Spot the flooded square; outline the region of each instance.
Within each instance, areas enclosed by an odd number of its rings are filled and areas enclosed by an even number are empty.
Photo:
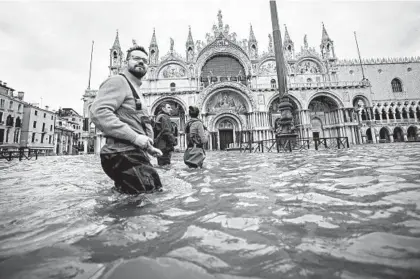
[[[420,272],[420,145],[416,143],[389,144],[355,146],[345,150],[304,151],[291,154],[265,153],[209,152],[203,170],[188,169],[182,162],[182,153],[175,153],[171,169],[158,169],[165,187],[164,193],[146,195],[142,198],[123,197],[111,191],[112,181],[102,172],[99,157],[93,155],[81,156],[41,157],[36,161],[0,161],[0,268],[3,278],[140,278],[133,275],[140,273],[148,278],[241,278],[412,278]]]

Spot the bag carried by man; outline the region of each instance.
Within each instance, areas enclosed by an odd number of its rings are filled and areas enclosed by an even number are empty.
[[[185,131],[187,135],[187,141],[188,145],[187,149],[184,154],[184,162],[187,166],[191,168],[195,168],[199,167],[201,168],[206,157],[206,154],[200,139],[198,135],[191,135],[190,132],[190,128],[191,124],[197,122],[197,121],[202,122],[198,120],[197,120],[187,124]]]

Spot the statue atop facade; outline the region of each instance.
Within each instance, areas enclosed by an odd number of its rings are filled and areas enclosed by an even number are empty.
[[[174,42],[173,38],[170,38],[170,53],[173,53],[174,51]]]
[[[269,39],[268,49],[269,53],[273,53],[274,51],[273,46],[273,42],[271,34],[268,35]]]
[[[220,9],[218,12],[217,18],[218,16],[218,24],[219,30],[223,30],[223,27],[222,14]]]
[[[304,48],[307,49],[308,49],[307,35],[305,33],[304,40]]]

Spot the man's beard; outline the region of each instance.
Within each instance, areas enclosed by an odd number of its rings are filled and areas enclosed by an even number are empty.
[[[130,68],[127,70],[137,78],[140,79],[146,75],[146,70],[142,69],[140,71],[136,69],[137,68],[131,69]]]

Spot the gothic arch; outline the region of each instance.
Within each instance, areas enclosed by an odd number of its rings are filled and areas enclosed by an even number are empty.
[[[369,100],[366,96],[359,94],[355,95],[352,99],[352,103],[353,107],[354,107],[356,99],[360,99],[364,102],[365,106],[366,107],[364,108],[372,106],[371,105],[371,104]]]
[[[396,128],[402,129],[400,130],[404,133],[402,134],[407,134],[407,128],[403,126],[398,126],[400,125],[393,127],[392,131],[392,135],[393,134]]]
[[[380,130],[384,129],[388,131],[389,136],[393,135],[393,129],[392,129],[388,126],[383,126],[381,127],[377,127],[379,128],[378,131],[379,129],[378,134],[380,131]]]
[[[390,83],[391,87],[393,93],[404,92],[404,85],[402,79],[398,77],[394,77],[391,81]]]
[[[230,89],[243,97],[247,104],[247,111],[248,113],[256,110],[256,103],[249,88],[240,83],[234,82],[221,82],[219,83],[214,83],[207,87],[200,93],[199,98],[197,105],[202,113],[204,112],[206,107],[205,106],[212,96],[218,93],[223,90]]]
[[[228,46],[214,46],[204,50],[200,53],[196,63],[197,77],[201,76],[202,69],[206,62],[215,57],[219,55],[225,55],[230,56],[238,60],[243,67],[245,71],[245,75],[248,76],[251,74],[252,65],[246,53],[230,45],[233,44],[230,42]]]
[[[217,131],[216,123],[224,118],[231,118],[235,120],[238,126],[238,131],[242,131],[246,126],[242,119],[237,113],[233,112],[222,112],[210,119],[209,124],[209,128],[211,132],[213,132]]]
[[[185,113],[188,113],[188,107],[186,103],[180,98],[175,96],[161,96],[152,103],[150,113],[152,115],[154,115],[156,110],[162,102],[167,101],[172,101],[176,102],[181,105]]]
[[[303,108],[303,107],[299,100],[294,95],[288,94],[289,98],[296,104],[299,110],[302,110]],[[275,99],[279,98],[279,94],[277,93],[270,97],[270,98],[267,103],[266,107],[266,111],[269,111],[270,107],[274,100],[277,100]]]
[[[309,105],[311,102],[311,101],[317,97],[323,96],[328,97],[335,101],[339,109],[344,107],[343,103],[339,97],[334,92],[328,91],[320,91],[318,92],[317,92],[310,97],[306,105],[306,108],[309,109]]]

